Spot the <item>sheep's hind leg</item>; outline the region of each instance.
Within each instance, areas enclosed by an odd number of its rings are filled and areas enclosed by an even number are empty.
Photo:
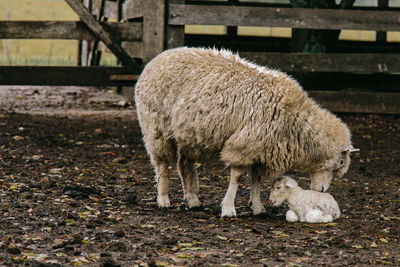
[[[221,204],[222,208],[221,217],[236,217],[236,212],[234,203],[238,187],[239,178],[246,172],[246,168],[240,167],[231,167],[231,174],[229,186],[225,196]]]
[[[199,186],[197,172],[195,166],[194,161],[189,159],[180,151],[179,151],[177,164],[178,172],[180,176],[182,183],[184,194],[184,199],[186,202],[189,209],[191,208],[200,207],[200,202],[197,195],[199,191]]]
[[[258,215],[261,214],[266,213],[266,211],[262,203],[261,198],[260,192],[261,190],[261,171],[263,170],[258,167],[254,166],[251,168],[251,172],[250,174],[252,182],[249,204],[250,204],[254,215]]]
[[[170,202],[168,194],[169,188],[169,171],[168,164],[163,162],[154,162],[156,175],[157,185],[157,189],[158,193],[157,200],[158,206],[161,208],[166,208],[170,207]]]

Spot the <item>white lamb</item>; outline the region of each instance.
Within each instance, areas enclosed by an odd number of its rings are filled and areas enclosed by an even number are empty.
[[[251,63],[226,50],[194,48],[177,48],[163,52],[147,64],[136,84],[135,99],[139,121],[147,151],[155,168],[158,191],[157,200],[159,207],[170,207],[170,202],[168,194],[169,165],[176,164],[183,185],[184,197],[189,208],[197,207],[201,204],[198,198],[199,184],[194,162],[201,161],[220,160],[231,167],[231,177],[229,186],[222,204],[222,216],[230,217],[237,216],[234,203],[240,177],[248,171],[252,179],[250,202],[254,215],[266,212],[260,197],[261,177],[277,177],[290,170],[295,170],[310,173],[311,179],[311,189],[318,191],[327,191],[333,177],[341,177],[348,169],[350,162],[350,154],[354,149],[351,144],[350,131],[342,121],[328,111],[318,106],[307,94],[296,81],[284,73]]]
[[[287,200],[290,209],[286,214],[286,220],[290,222],[294,222],[298,221],[312,223],[322,223],[331,222],[340,217],[340,211],[337,203],[331,195],[327,193],[323,193],[311,190],[304,190],[300,188],[295,180],[287,176],[279,177],[274,181],[273,188],[270,195],[270,203],[274,206],[279,206]]]

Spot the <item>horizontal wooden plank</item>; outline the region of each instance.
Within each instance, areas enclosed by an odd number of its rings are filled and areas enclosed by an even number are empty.
[[[331,111],[339,113],[341,112],[346,113],[368,113],[391,114],[400,114],[400,93],[387,93],[365,92],[334,91],[309,91],[309,95],[324,107]]]
[[[125,68],[119,67],[54,67],[34,66],[30,67],[22,66],[0,66],[0,85],[57,85],[96,86],[103,86],[132,85],[137,78],[139,73],[133,73]]]
[[[273,53],[251,52],[241,52],[241,56],[259,64],[283,70],[289,72],[341,72],[364,73],[391,73],[400,72],[400,54],[348,54],[344,53],[340,54],[316,54],[294,53]]]
[[[220,6],[190,5],[170,4],[168,22],[171,25],[215,25],[238,26],[264,26],[283,27],[313,29],[349,29],[364,30],[387,31],[400,31],[400,12],[392,11],[380,11],[346,10],[315,9],[301,8],[276,8],[264,7],[242,6]]]
[[[71,85],[78,86],[132,86],[137,79],[139,74],[131,72],[124,68],[118,67],[36,67],[14,66],[0,66],[0,84],[5,85],[62,85],[67,86]],[[396,114],[400,114],[400,93],[376,93],[360,92],[338,91],[309,91],[309,95],[315,99],[321,105],[334,112],[369,113]]]
[[[0,39],[65,39],[88,40],[95,40],[96,38],[87,27],[84,22],[76,21],[0,21]],[[104,24],[109,26],[119,41],[138,41],[142,39],[142,22],[109,23],[105,22]]]

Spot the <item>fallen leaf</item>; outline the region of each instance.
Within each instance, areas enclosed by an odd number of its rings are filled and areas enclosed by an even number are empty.
[[[199,250],[203,250],[206,248],[196,247],[186,247],[181,249],[182,251],[189,250],[195,250],[193,251]]]
[[[278,235],[282,234],[282,232],[280,231],[271,231],[273,234]]]
[[[75,224],[75,221],[72,219],[67,219],[63,222],[65,222],[65,225],[70,226]]]
[[[156,226],[151,224],[145,224],[140,226],[142,227],[140,228],[156,228]]]
[[[193,245],[193,243],[178,243],[179,246],[184,247],[192,247]]]
[[[19,141],[24,140],[24,137],[16,135],[17,136],[15,136],[11,138],[15,141]]]
[[[380,238],[379,240],[384,243],[388,243],[389,242],[388,239],[384,238]]]
[[[370,246],[370,247],[374,248],[378,247],[378,246],[374,240]]]
[[[62,172],[63,168],[53,168],[49,170],[50,173],[55,174],[60,174]]]
[[[154,263],[158,266],[168,266],[169,264],[165,262],[161,262],[157,261]]]
[[[180,258],[192,259],[193,257],[193,256],[182,254],[178,254],[177,257]]]
[[[217,238],[221,240],[225,240],[224,241],[228,240],[228,238],[223,236],[217,235]]]

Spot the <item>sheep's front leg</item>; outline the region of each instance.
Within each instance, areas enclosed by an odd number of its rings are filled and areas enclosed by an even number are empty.
[[[251,206],[254,215],[257,215],[265,213],[266,211],[262,203],[260,191],[261,191],[261,178],[262,168],[254,166],[251,168],[251,172],[250,174],[252,182],[251,190],[250,195],[250,199],[249,203]]]
[[[221,204],[222,208],[221,217],[235,217],[236,215],[235,205],[234,203],[238,187],[238,183],[241,176],[246,172],[246,168],[242,167],[231,167],[231,176],[229,186],[225,196]]]

